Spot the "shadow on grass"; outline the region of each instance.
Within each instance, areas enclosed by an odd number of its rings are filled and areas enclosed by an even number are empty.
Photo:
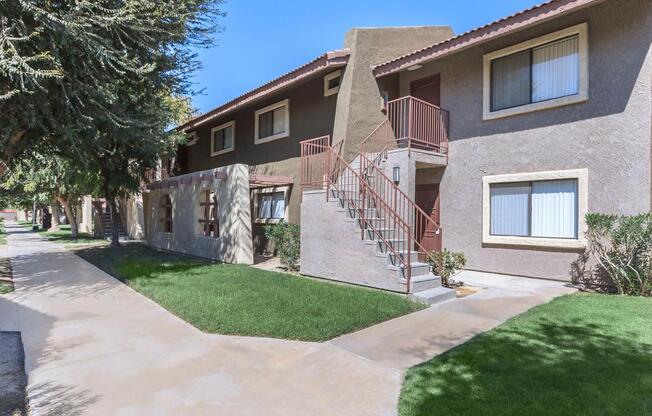
[[[76,254],[107,273],[122,281],[143,277],[154,277],[161,272],[187,272],[193,269],[211,264],[210,262],[177,254],[155,250],[141,243],[131,243],[116,247],[94,247],[75,250]],[[127,270],[129,275],[124,274]]]
[[[510,324],[481,336],[443,355],[410,370],[406,378],[399,405],[401,416],[435,415],[652,415],[652,344],[640,340],[641,334],[634,332],[620,331],[615,335],[605,331],[605,327],[579,318],[564,324],[540,317],[521,327]]]

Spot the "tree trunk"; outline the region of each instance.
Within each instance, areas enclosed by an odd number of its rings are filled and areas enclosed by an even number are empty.
[[[73,213],[70,205],[66,199],[60,196],[56,196],[56,200],[61,204],[63,208],[69,223],[71,227],[71,237],[76,240],[78,237],[78,228],[77,221]]]
[[[51,226],[50,231],[59,231],[60,229],[60,211],[58,203],[56,201],[50,206],[50,210],[52,217],[51,222]]]

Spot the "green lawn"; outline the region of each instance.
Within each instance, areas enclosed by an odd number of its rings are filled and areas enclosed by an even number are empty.
[[[99,244],[104,243],[108,244],[105,240],[101,238],[97,238],[92,235],[85,233],[79,233],[76,240],[72,238],[70,229],[70,225],[60,225],[60,231],[49,231],[43,230],[38,233],[43,237],[49,239],[47,240],[67,244]]]
[[[32,230],[32,222],[30,221],[18,220],[17,222],[19,225],[24,227],[30,230]]]
[[[0,295],[8,293],[13,291],[14,289],[12,278],[10,260],[7,258],[0,258]]]
[[[261,270],[244,265],[212,264],[172,254],[156,252],[140,244],[128,244],[120,248],[97,248],[76,251],[80,256],[123,281],[136,290],[155,301],[176,315],[204,331],[214,333],[269,337],[311,341],[323,341],[402,315],[421,309],[422,305],[407,300],[404,296],[352,286],[329,283],[282,273]]]
[[[0,219],[0,246],[3,245],[5,245],[7,242],[7,235],[4,223],[4,221]]]
[[[579,294],[562,297],[516,317],[501,326],[419,366],[408,370],[399,403],[400,416],[476,415],[652,415],[652,298],[636,298],[591,294]]]

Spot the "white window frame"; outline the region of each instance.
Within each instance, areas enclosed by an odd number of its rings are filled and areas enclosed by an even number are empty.
[[[558,107],[588,101],[589,95],[588,26],[587,22],[576,25],[493,52],[484,55],[483,60],[484,75],[483,84],[483,120],[489,120]],[[574,35],[578,35],[579,71],[579,89],[578,94],[572,95],[495,111],[491,111],[491,62],[496,59],[529,49]]]
[[[585,218],[588,208],[588,169],[573,169],[571,170],[564,170],[495,175],[483,177],[483,199],[482,203],[483,219],[483,235],[482,240],[483,244],[511,246],[568,249],[582,249],[586,247],[586,239],[585,234],[587,229]],[[577,239],[515,236],[490,235],[490,225],[491,221],[490,212],[491,199],[490,188],[492,184],[500,184],[526,182],[572,179],[577,180],[578,188]]]
[[[255,129],[254,144],[261,144],[280,139],[290,136],[290,105],[289,99],[286,99],[273,104],[255,111]],[[286,107],[286,112],[285,127],[284,132],[265,137],[259,139],[259,115],[274,110],[284,106]]]
[[[236,124],[235,119],[226,123],[220,125],[211,129],[210,141],[211,143],[211,157],[227,153],[234,151],[235,145]],[[214,147],[214,133],[217,131],[227,129],[225,128],[232,127],[233,133],[233,137],[231,147],[216,151]]]
[[[192,146],[198,143],[198,136],[195,130],[191,132],[187,133],[186,137],[187,141],[186,142],[186,146]]]
[[[342,71],[341,70],[337,70],[335,71],[330,73],[324,76],[324,97],[327,97],[338,93],[340,88]],[[338,78],[339,76],[340,78],[340,82],[337,87],[330,88],[328,87],[329,83],[332,79]]]
[[[274,224],[288,221],[289,195],[290,186],[279,186],[277,187],[259,188],[252,190],[253,205],[254,207],[255,223],[260,224]],[[279,192],[284,192],[284,197],[285,209],[283,218],[279,219],[272,219],[260,218],[258,217],[259,211],[259,195],[269,193],[276,193]]]

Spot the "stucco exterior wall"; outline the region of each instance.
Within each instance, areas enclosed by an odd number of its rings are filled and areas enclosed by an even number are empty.
[[[141,240],[145,238],[144,225],[144,215],[142,194],[139,193],[120,201],[120,209],[122,209],[123,217],[123,226],[125,231],[130,239]]]
[[[650,48],[652,33],[652,2],[644,0],[616,0],[604,3],[425,65],[421,70],[400,73],[400,94],[408,95],[410,81],[437,73],[441,73],[441,107],[450,111],[450,150],[449,163],[445,170],[420,171],[419,182],[441,182],[441,215],[444,248],[463,251],[467,256],[469,269],[566,280],[571,277],[571,263],[578,258],[578,251],[482,245],[482,178],[487,175],[573,169],[588,169],[588,212],[631,214],[650,211],[652,106],[652,54]],[[589,22],[589,101],[582,103],[483,122],[483,54],[583,22]]]
[[[174,188],[149,191],[147,198],[148,208],[145,212],[147,217],[147,243],[153,247],[226,262],[253,264],[253,254],[249,197],[249,180],[248,165],[236,164],[215,169],[228,175],[226,179],[215,179],[192,185],[181,184]],[[205,237],[198,232],[199,199],[201,190],[211,189],[216,192],[219,205],[219,223],[220,229],[219,238]],[[161,213],[161,199],[166,194],[170,194],[173,207],[173,233],[162,232]],[[213,174],[213,169],[203,173]]]
[[[396,291],[405,291],[405,285],[399,283],[395,273],[393,277],[387,267],[387,257],[376,256],[375,244],[365,244],[360,237],[360,231],[352,219],[347,219],[345,212],[337,210],[337,202],[333,201],[326,203],[326,191],[306,191],[303,196],[302,211],[301,244],[300,270],[302,274],[312,276]]]
[[[451,37],[453,33],[451,27],[441,26],[424,26],[419,27],[357,28],[347,32],[345,40],[345,47],[350,49],[349,61],[344,72],[337,100],[337,107],[333,135],[334,142],[344,140],[342,153],[347,161],[352,160],[359,151],[360,142],[366,137],[384,120],[385,116],[382,112],[381,93],[371,70],[372,65]]]

